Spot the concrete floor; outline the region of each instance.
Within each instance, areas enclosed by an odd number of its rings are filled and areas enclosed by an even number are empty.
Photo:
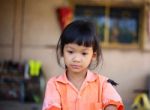
[[[0,110],[42,110],[42,104],[28,103],[23,103],[12,101],[14,102],[10,101],[0,101]],[[124,103],[125,107],[125,110],[132,110],[131,107],[131,103]]]
[[[26,103],[21,103],[17,102],[13,101],[15,102],[9,101],[1,101],[0,104],[0,110],[41,110],[42,108],[42,104]]]

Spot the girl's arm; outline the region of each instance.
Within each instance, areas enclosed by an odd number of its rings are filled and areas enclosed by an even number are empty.
[[[117,107],[114,105],[110,105],[106,106],[104,110],[117,110]]]
[[[60,96],[56,88],[55,83],[55,78],[56,77],[52,78],[47,82],[45,93],[45,97],[44,98],[42,110],[61,110],[60,97]]]
[[[106,80],[103,84],[103,93],[102,97],[103,105],[104,110],[124,110],[124,106],[122,102],[122,100],[120,96],[113,86]]]

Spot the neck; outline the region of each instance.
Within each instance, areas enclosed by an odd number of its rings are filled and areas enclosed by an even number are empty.
[[[85,71],[81,73],[74,73],[67,71],[67,77],[70,82],[76,86],[78,90],[79,90],[82,84],[86,77],[87,73],[87,71]]]
[[[85,71],[81,73],[74,73],[67,71],[67,78],[71,80],[78,80],[83,79],[83,81],[86,77],[87,73],[87,71]]]

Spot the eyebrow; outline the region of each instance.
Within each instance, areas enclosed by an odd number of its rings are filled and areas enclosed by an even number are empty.
[[[65,47],[68,49],[75,49],[73,47],[67,46]]]

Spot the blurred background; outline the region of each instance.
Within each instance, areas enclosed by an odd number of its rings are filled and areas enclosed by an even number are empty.
[[[55,75],[61,74],[64,70],[58,66],[56,59],[55,50],[58,39],[64,27],[73,20],[80,19],[91,19],[97,27],[98,35],[100,39],[100,44],[102,48],[104,62],[94,70],[114,80],[120,84],[116,88],[123,100],[126,110],[132,110],[131,105],[133,104],[134,100],[139,93],[148,93],[150,88],[148,83],[150,74],[150,4],[150,0],[0,0],[0,110],[41,110],[44,95],[45,85],[49,78]],[[150,107],[150,102],[148,102],[148,103]]]

